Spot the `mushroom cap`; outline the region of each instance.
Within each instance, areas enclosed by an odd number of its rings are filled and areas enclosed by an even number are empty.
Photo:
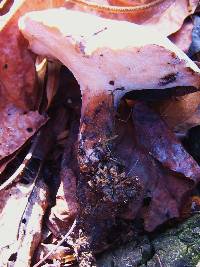
[[[132,90],[149,89],[162,89],[180,86],[196,87],[197,91],[200,87],[200,72],[198,67],[179,49],[168,39],[158,32],[146,27],[123,21],[119,21],[102,18],[97,16],[76,11],[68,10],[64,8],[58,8],[28,13],[19,20],[19,28],[28,40],[31,48],[35,53],[51,57],[59,60],[70,69],[79,83],[83,94],[86,89],[91,91],[91,94],[98,94],[104,92],[113,93],[116,101],[126,93]]]

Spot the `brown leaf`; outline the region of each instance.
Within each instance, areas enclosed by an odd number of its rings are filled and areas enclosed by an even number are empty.
[[[36,105],[36,109],[42,111],[40,112],[44,112],[46,110],[42,108],[46,103],[44,105],[45,98],[44,100],[45,84],[47,76],[47,65],[48,63],[46,58],[44,57],[37,56],[36,59],[35,65],[36,69],[36,73],[38,82],[38,91],[41,93],[39,93]]]
[[[17,254],[17,258],[15,264],[16,267],[22,267],[22,266],[26,267],[30,265],[32,260],[33,255],[39,243],[41,236],[41,232],[43,220],[43,217],[48,206],[48,190],[45,184],[41,181],[36,184],[33,193],[30,198],[21,222],[19,233],[20,246],[18,248]]]
[[[17,25],[19,17],[29,11],[34,10],[38,10],[46,8],[60,6],[66,1],[62,0],[56,0],[52,1],[48,0],[37,0],[33,1],[23,0],[18,0],[20,1],[15,1],[9,12],[5,15],[0,18],[0,94],[3,98],[16,105],[26,110],[34,108],[36,102],[37,94],[36,85],[35,60],[35,56],[27,49],[28,45],[26,41],[20,33]]]
[[[43,1],[39,0],[33,1],[21,0],[14,2],[8,13],[0,17],[0,94],[1,98],[0,107],[1,124],[0,133],[0,160],[16,151],[21,146],[37,131],[46,120],[46,119],[37,112],[31,111],[35,106],[38,93],[36,87],[35,56],[27,49],[28,45],[26,41],[20,33],[17,25],[19,17],[29,10],[36,10],[53,6],[58,6],[65,2],[61,0],[49,1],[50,0]]]
[[[187,200],[187,196],[200,178],[200,169],[198,165],[194,160],[184,149],[180,142],[178,142],[173,134],[159,117],[159,116],[143,104],[136,104],[133,110],[134,133],[139,150],[137,153],[138,160],[137,164],[133,165],[135,173],[139,172],[139,176],[143,181],[145,189],[143,207],[141,211],[144,217],[145,228],[151,231],[157,226],[171,218],[176,218],[180,216],[183,203]]]
[[[186,196],[194,185],[194,182],[180,174],[167,169],[154,156],[151,152],[156,145],[156,141],[160,136],[156,130],[160,128],[160,121],[154,119],[150,110],[147,111],[148,108],[143,105],[136,104],[135,111],[133,106],[134,126],[129,119],[129,121],[118,120],[116,132],[118,135],[115,154],[127,165],[126,170],[129,176],[137,176],[139,182],[142,186],[138,200],[130,201],[127,207],[127,209],[122,211],[120,216],[127,219],[133,219],[137,217],[144,217],[144,226],[146,230],[151,231],[155,229],[159,225],[169,220],[170,219],[179,217],[182,204],[187,199]],[[140,114],[145,119],[141,120],[135,117],[134,111],[137,112],[137,105],[144,106],[144,111],[141,107]],[[140,144],[140,139],[144,139],[150,142],[148,149]],[[150,128],[149,125],[145,126],[145,123],[151,115],[151,120],[149,120],[156,128]],[[166,142],[170,143],[171,137],[165,135]],[[162,150],[163,154],[168,152],[163,145]],[[196,167],[196,174],[199,170],[200,175],[200,168]],[[144,130],[148,129],[148,131],[140,130],[144,126]],[[165,125],[164,132],[165,134],[165,129],[169,131]],[[151,143],[155,140],[155,144]],[[141,125],[137,128],[139,123]],[[196,164],[193,159],[193,163]]]
[[[182,137],[186,135],[188,130],[191,128],[200,124],[200,92],[196,92],[184,96],[178,97],[172,97],[166,100],[157,101],[152,104],[152,105],[157,112],[158,112],[169,127],[171,129],[179,136]]]
[[[0,160],[16,151],[46,122],[46,118],[35,111],[31,111],[26,113],[22,110],[10,104],[1,109],[0,108],[1,117],[0,140]]]
[[[192,19],[191,19],[184,21],[184,22],[182,26],[179,31],[175,32],[174,34],[170,35],[169,39],[174,43],[183,51],[186,53],[188,53],[189,48],[192,42],[192,32],[194,25]]]
[[[165,123],[161,120],[157,114],[153,112],[145,105],[137,104],[133,109],[133,119],[135,127],[135,133],[137,137],[137,142],[142,146],[157,160],[166,168],[170,169],[170,170],[183,175],[188,178],[193,180],[194,182],[198,182],[200,179],[200,168],[191,156],[186,152],[181,143],[177,140],[173,134],[167,127]]]
[[[200,197],[197,195],[192,195],[188,200],[188,201],[184,203],[183,207],[182,207],[180,220],[182,220],[188,218],[192,215],[196,213],[199,213],[200,211]]]

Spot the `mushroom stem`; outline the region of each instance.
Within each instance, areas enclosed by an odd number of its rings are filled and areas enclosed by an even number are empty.
[[[111,155],[111,148],[110,144],[113,138],[114,134],[114,117],[113,100],[112,95],[104,94],[100,94],[87,101],[87,106],[84,100],[85,96],[83,96],[83,104],[81,122],[80,126],[79,145],[79,151],[78,156],[80,168],[81,173],[87,173],[93,175],[95,170],[97,170],[100,163],[102,162],[106,163],[110,159]]]
[[[62,8],[45,11],[28,13],[19,21],[19,26],[25,37],[29,40],[30,46],[34,52],[40,54],[58,59],[71,70],[80,85],[82,96],[82,110],[79,143],[79,149],[78,158],[81,172],[90,176],[94,176],[94,172],[98,173],[99,165],[102,161],[106,167],[108,161],[109,169],[114,166],[116,173],[119,168],[115,160],[113,160],[112,150],[114,134],[114,109],[124,94],[133,90],[148,89],[163,89],[181,86],[192,87],[199,91],[200,85],[200,73],[198,67],[179,49],[166,38],[151,30],[149,28],[126,22],[122,22],[100,18],[80,12],[68,10]],[[93,178],[91,184],[95,183]],[[77,21],[80,22],[77,28]],[[63,24],[64,20],[68,23]]]

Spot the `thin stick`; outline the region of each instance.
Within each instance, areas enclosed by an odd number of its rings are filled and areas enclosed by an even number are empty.
[[[24,159],[22,163],[17,169],[10,177],[8,180],[3,183],[0,187],[0,192],[6,189],[14,183],[19,181],[23,172],[27,165],[29,163],[33,156],[34,151],[38,142],[38,139],[40,134],[39,132],[36,136],[34,141],[28,153]]]
[[[47,258],[48,260],[48,258],[58,247],[62,245],[62,244],[66,239],[73,231],[76,225],[76,219],[75,219],[70,229],[69,230],[58,243],[54,248],[52,248],[48,254],[32,267],[39,267]]]

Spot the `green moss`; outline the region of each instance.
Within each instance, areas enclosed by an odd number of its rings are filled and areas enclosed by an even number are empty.
[[[155,253],[152,259],[145,264],[149,267],[158,266],[159,260],[163,266],[168,267],[195,267],[200,259],[200,216],[196,215],[191,218],[184,223],[177,226],[177,228],[168,231],[152,241],[152,244],[154,248]]]
[[[197,214],[189,219],[183,223],[179,224],[174,228],[169,230],[164,233],[160,234],[152,240],[150,241],[147,236],[138,237],[138,239],[104,254],[99,261],[99,266],[104,267],[173,267],[195,267],[200,261],[200,214]]]

